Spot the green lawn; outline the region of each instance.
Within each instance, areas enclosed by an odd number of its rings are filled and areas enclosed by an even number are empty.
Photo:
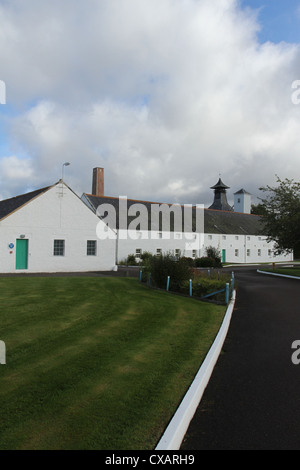
[[[0,449],[101,449],[110,450],[153,449],[180,402],[202,362],[223,320],[225,308],[162,292],[150,290],[135,279],[83,277],[0,278],[0,339],[6,343],[6,365],[0,365]]]

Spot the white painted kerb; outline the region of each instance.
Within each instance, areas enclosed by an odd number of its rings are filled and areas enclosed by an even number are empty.
[[[165,431],[158,444],[155,450],[179,450],[184,437],[188,429],[190,423],[202,398],[204,391],[208,383],[222,348],[229,328],[236,297],[236,292],[234,291],[226,312],[223,322],[214,342],[209,351],[194,380],[183,399],[176,412]]]
[[[300,277],[293,276],[289,275],[280,274],[266,271],[257,270],[257,272],[261,274],[265,274],[274,276],[288,278],[292,279],[296,279],[300,280]]]

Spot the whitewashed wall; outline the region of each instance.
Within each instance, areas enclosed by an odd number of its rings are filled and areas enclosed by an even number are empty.
[[[21,236],[28,240],[28,269],[24,272],[72,272],[110,270],[115,268],[116,242],[113,236],[105,240],[98,240],[96,231],[99,220],[97,216],[81,201],[79,197],[66,186],[59,183],[26,205],[4,219],[0,223],[0,272],[5,273],[23,272],[15,269],[16,258],[16,240]],[[54,256],[53,251],[54,239],[65,239],[65,256]],[[97,246],[96,256],[87,256],[87,240],[96,240]],[[14,243],[14,249],[9,248],[10,243]]]
[[[185,234],[181,232],[151,231],[144,231],[136,232],[134,231],[118,230],[118,241],[117,256],[118,262],[125,260],[129,254],[136,254],[145,252],[149,252],[153,254],[159,254],[159,249],[163,253],[179,254],[183,256],[193,257],[193,252],[197,258],[203,246],[203,235],[199,234]]]
[[[255,263],[289,261],[293,260],[293,254],[276,256],[274,254],[274,243],[267,242],[266,237],[250,235],[233,235],[211,234],[205,234],[204,240],[205,246],[213,246],[217,248],[222,255],[222,250],[226,250],[226,262],[233,263]]]
[[[274,256],[274,244],[267,242],[265,237],[254,236],[236,235],[206,234],[196,234],[196,238],[189,240],[186,239],[184,234],[179,232],[174,233],[166,232],[152,232],[142,231],[137,233],[130,231],[126,232],[120,230],[118,234],[118,239],[117,258],[118,262],[125,260],[129,254],[133,254],[137,255],[146,251],[156,255],[160,249],[163,253],[170,253],[174,254],[179,251],[182,256],[195,257],[205,256],[205,249],[210,246],[217,248],[222,255],[222,250],[226,250],[226,262],[231,263],[255,263],[287,261],[293,260],[293,254],[288,255]],[[188,236],[195,236],[195,234],[189,234]]]

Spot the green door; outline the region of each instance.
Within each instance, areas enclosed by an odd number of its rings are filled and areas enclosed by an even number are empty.
[[[226,251],[224,248],[222,251],[222,263],[226,263]]]
[[[17,239],[16,242],[16,269],[27,269],[28,267],[28,239]]]

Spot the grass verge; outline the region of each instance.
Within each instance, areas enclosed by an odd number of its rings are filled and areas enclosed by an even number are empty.
[[[219,329],[226,308],[147,289],[135,279],[113,278],[61,277],[21,278],[0,278],[1,299],[0,338],[6,345],[6,365],[0,365],[0,449],[101,449],[110,450],[153,449],[192,381]]]

